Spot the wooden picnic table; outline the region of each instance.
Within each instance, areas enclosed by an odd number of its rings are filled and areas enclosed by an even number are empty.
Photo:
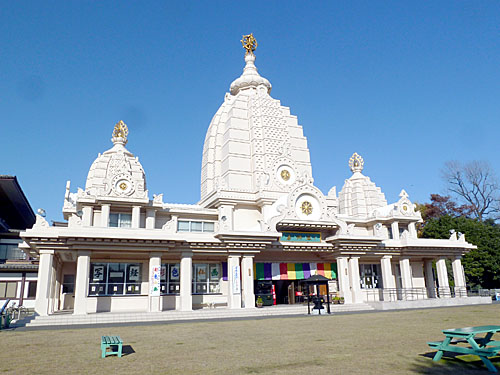
[[[432,361],[438,361],[442,358],[444,351],[448,352],[457,353],[463,355],[477,355],[491,372],[497,372],[497,370],[488,358],[497,355],[500,350],[500,341],[493,341],[492,338],[495,333],[500,331],[500,326],[489,325],[487,326],[467,327],[463,328],[447,329],[442,331],[445,336],[445,340],[434,342],[428,342],[429,346],[438,350]],[[458,343],[467,343],[471,346],[459,346]],[[485,334],[484,338],[478,335]]]

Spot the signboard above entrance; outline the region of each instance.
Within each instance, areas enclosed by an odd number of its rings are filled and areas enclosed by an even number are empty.
[[[280,240],[283,242],[321,242],[321,233],[319,232],[282,232],[282,236]]]

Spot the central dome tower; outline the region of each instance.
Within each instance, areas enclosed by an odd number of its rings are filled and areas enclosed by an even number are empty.
[[[245,65],[242,75],[232,83],[223,103],[213,118],[208,128],[204,144],[201,175],[201,198],[200,203],[206,207],[217,207],[224,203],[233,202],[262,205],[271,204],[290,189],[299,176],[312,174],[309,151],[306,138],[296,116],[290,114],[290,109],[271,97],[271,83],[259,74],[255,64],[255,50],[258,44],[251,33],[243,37],[242,42],[245,51]]]

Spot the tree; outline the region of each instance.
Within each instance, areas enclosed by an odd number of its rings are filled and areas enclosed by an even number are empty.
[[[425,238],[440,238],[445,239],[449,238],[452,229],[465,234],[466,240],[477,246],[477,249],[471,251],[463,256],[463,264],[468,285],[473,287],[496,288],[500,287],[500,225],[495,224],[493,220],[486,220],[482,222],[477,219],[473,219],[464,217],[453,217],[449,215],[429,219],[425,224],[422,230],[421,236]]]
[[[466,203],[463,206],[467,206],[472,216],[482,221],[488,218],[498,219],[500,212],[500,186],[489,164],[483,161],[473,161],[463,165],[457,161],[448,161],[442,171],[442,177],[446,181],[448,190],[459,199]]]
[[[448,215],[452,217],[458,217],[462,216],[467,217],[471,217],[472,213],[472,207],[469,205],[459,205],[449,196],[442,196],[438,194],[431,194],[431,203],[419,204],[417,208],[421,211],[423,220],[426,221],[433,218],[438,218],[442,216]]]

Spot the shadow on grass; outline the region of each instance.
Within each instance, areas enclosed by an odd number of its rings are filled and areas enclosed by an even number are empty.
[[[285,371],[288,369],[299,370],[297,369],[303,368],[305,373],[312,368],[318,366],[320,367],[325,365],[324,361],[320,360],[311,360],[309,361],[303,361],[297,362],[283,363],[269,364],[261,366],[253,366],[251,367],[247,366],[240,368],[241,372],[248,374],[265,374],[279,370],[281,371]]]
[[[133,349],[131,345],[123,345],[122,348],[122,356],[125,356],[136,353],[134,349]]]
[[[412,367],[412,372],[420,374],[452,374],[456,375],[461,374],[488,374],[489,372],[487,368],[479,358],[479,357],[472,355],[463,355],[455,353],[445,352],[441,360],[437,362],[432,361],[432,360],[437,351],[421,354],[420,357]],[[498,368],[500,368],[500,356],[491,358],[490,361]]]

